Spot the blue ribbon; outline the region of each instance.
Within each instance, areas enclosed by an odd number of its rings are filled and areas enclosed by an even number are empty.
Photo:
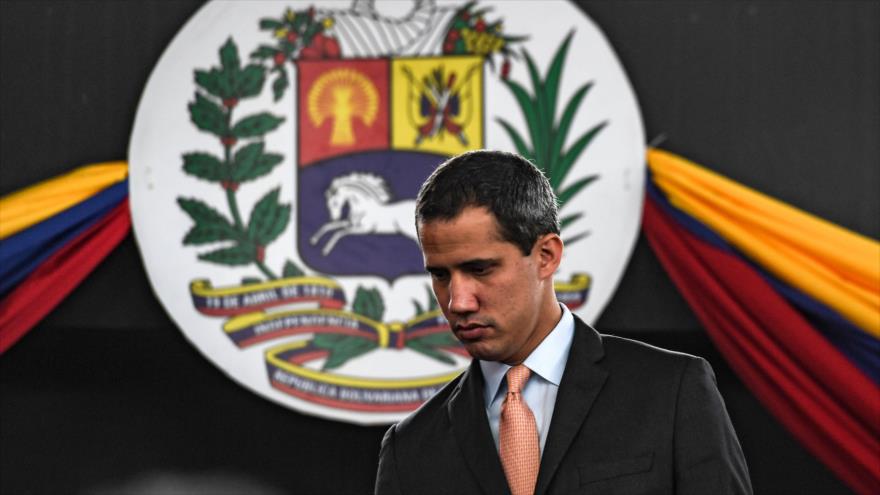
[[[38,266],[81,233],[105,216],[109,211],[127,197],[128,193],[127,179],[102,190],[89,198],[54,215],[12,236],[0,241],[0,296],[3,296],[35,270]]]

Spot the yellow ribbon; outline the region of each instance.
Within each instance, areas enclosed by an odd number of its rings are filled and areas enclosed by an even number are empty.
[[[674,154],[656,149],[649,149],[647,159],[656,183],[666,194],[670,203],[707,225],[746,255],[788,284],[824,303],[870,334],[880,338],[880,242],[838,226],[728,179]]]
[[[5,238],[52,216],[86,199],[109,186],[126,178],[127,174],[127,161],[115,161],[88,165],[78,168],[71,172],[38,183],[0,198],[0,239]]]

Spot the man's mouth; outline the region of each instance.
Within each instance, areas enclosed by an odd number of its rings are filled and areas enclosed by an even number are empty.
[[[486,334],[490,326],[478,323],[470,323],[468,324],[457,324],[454,328],[454,332],[458,339],[464,341],[476,340],[486,335]]]

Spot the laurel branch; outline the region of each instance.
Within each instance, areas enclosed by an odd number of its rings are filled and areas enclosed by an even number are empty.
[[[283,232],[290,220],[291,205],[279,202],[279,187],[267,192],[254,204],[246,223],[242,219],[236,193],[241,184],[253,181],[268,174],[283,161],[283,155],[265,151],[264,136],[278,127],[285,119],[262,111],[236,120],[233,115],[241,100],[259,96],[264,85],[266,69],[261,64],[249,64],[242,67],[235,42],[230,37],[219,51],[220,65],[206,70],[196,70],[194,77],[197,88],[194,99],[188,106],[191,121],[199,129],[215,136],[222,147],[222,156],[200,151],[183,154],[183,172],[201,180],[219,185],[225,192],[229,216],[223,214],[200,199],[179,197],[177,203],[195,223],[184,237],[183,245],[203,245],[224,242],[224,246],[199,254],[198,259],[223,265],[236,266],[255,264],[266,277],[274,279],[278,278],[264,263],[266,248]]]

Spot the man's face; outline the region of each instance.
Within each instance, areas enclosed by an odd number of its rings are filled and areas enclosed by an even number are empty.
[[[450,221],[437,220],[419,224],[419,237],[427,271],[431,274],[434,292],[454,334],[472,356],[478,359],[516,364],[525,359],[556,323],[548,321],[546,284],[552,284],[552,274],[555,266],[547,268],[546,254],[536,247],[526,256],[512,243],[502,240],[496,218],[486,208],[468,207]]]

